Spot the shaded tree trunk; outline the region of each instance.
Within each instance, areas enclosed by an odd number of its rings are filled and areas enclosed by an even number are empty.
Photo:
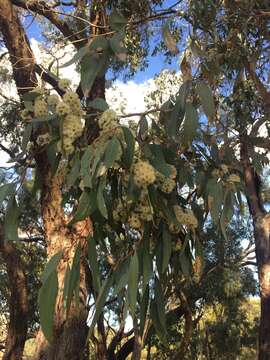
[[[11,242],[5,242],[2,232],[0,227],[0,250],[7,269],[9,288],[8,300],[9,310],[9,322],[5,345],[5,352],[3,356],[3,360],[18,360],[22,359],[27,334],[28,316],[28,308],[27,285],[26,276],[24,271],[25,267],[19,252]]]
[[[57,269],[59,288],[55,311],[54,328],[55,334],[53,344],[48,344],[40,334],[36,354],[36,359],[69,359],[80,360],[84,359],[85,347],[88,328],[86,322],[88,313],[86,308],[88,290],[87,287],[84,260],[87,255],[87,238],[92,231],[92,225],[89,219],[77,223],[71,227],[66,227],[69,220],[65,215],[62,208],[62,196],[61,189],[63,178],[57,175],[53,176],[50,170],[49,165],[42,153],[37,159],[39,170],[42,175],[43,181],[42,197],[41,201],[42,205],[42,215],[46,239],[48,258],[52,257],[57,252],[62,251],[63,255]],[[79,244],[81,245],[80,285],[80,300],[79,304],[72,303],[68,316],[63,311],[63,294],[65,274],[68,264],[71,268],[73,259],[76,249]]]
[[[266,213],[266,212],[261,201],[260,192],[261,182],[259,176],[249,162],[247,138],[243,138],[241,145],[241,158],[244,168],[244,177],[246,188],[246,194],[249,208],[253,221],[255,244],[256,257],[258,270],[259,282],[261,301],[261,312],[259,336],[259,360],[270,360],[270,214]]]

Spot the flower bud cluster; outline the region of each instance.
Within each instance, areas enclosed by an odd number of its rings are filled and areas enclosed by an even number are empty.
[[[47,102],[49,106],[56,107],[60,101],[59,96],[55,94],[52,94],[47,97]]]
[[[63,130],[62,137],[63,135],[62,142],[62,146],[64,151],[67,155],[72,153],[74,150],[73,142],[79,137],[82,135],[83,127],[81,122],[81,118],[77,116],[72,114],[68,114],[64,119],[63,124]]]
[[[58,85],[61,90],[66,91],[70,88],[71,82],[69,79],[64,78],[60,80],[59,79]]]
[[[188,226],[186,227],[194,228],[198,227],[198,221],[196,217],[191,209],[182,209],[179,205],[175,205],[174,207],[174,211],[176,218],[179,223]]]
[[[48,105],[45,100],[38,96],[34,103],[34,116],[37,117],[44,117],[48,115]]]
[[[174,189],[176,185],[176,183],[175,179],[177,175],[177,171],[175,167],[173,166],[171,166],[171,173],[169,177],[164,176],[164,175],[157,171],[156,172],[156,179],[158,187],[161,191],[168,194],[172,192]]]
[[[146,161],[141,161],[140,159],[134,166],[133,173],[134,171],[134,181],[137,186],[142,188],[154,183],[156,179],[156,174],[154,169],[153,166]]]

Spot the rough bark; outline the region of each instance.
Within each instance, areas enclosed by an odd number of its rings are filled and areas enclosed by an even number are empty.
[[[69,359],[80,360],[84,358],[85,347],[85,343],[87,335],[87,327],[86,323],[87,317],[87,311],[86,304],[88,291],[87,289],[85,269],[83,264],[87,251],[87,237],[92,231],[92,225],[89,219],[77,223],[72,227],[68,227],[66,223],[70,220],[66,217],[61,206],[62,198],[61,187],[63,180],[62,176],[52,175],[48,164],[45,158],[41,155],[37,159],[39,170],[42,175],[43,181],[42,197],[41,201],[42,205],[42,215],[47,245],[47,252],[49,258],[59,251],[63,251],[63,256],[58,267],[58,275],[59,291],[56,304],[54,327],[55,334],[53,343],[49,345],[41,335],[40,335],[36,353],[36,359]],[[77,306],[73,304],[68,315],[64,314],[62,309],[63,307],[62,299],[65,273],[68,265],[71,267],[73,258],[77,247],[80,243],[82,251],[80,278],[80,302]]]
[[[260,198],[260,181],[259,176],[255,171],[249,161],[247,139],[242,137],[241,148],[241,158],[244,169],[243,173],[246,187],[246,193],[249,209],[253,220],[256,256],[258,270],[261,301],[261,312],[259,336],[259,360],[270,360],[270,214],[266,213]]]
[[[25,267],[19,252],[11,242],[5,242],[1,227],[0,230],[0,251],[4,260],[8,276],[9,292],[8,300],[9,310],[9,322],[5,345],[5,351],[3,356],[3,360],[21,360],[27,335],[28,315],[28,308],[27,285],[26,275],[24,271]]]
[[[14,78],[18,92],[21,95],[28,91],[36,85],[37,81],[34,70],[34,59],[28,39],[17,14],[10,1],[11,0],[0,0],[0,30],[3,36],[4,44],[8,50],[13,71]]]

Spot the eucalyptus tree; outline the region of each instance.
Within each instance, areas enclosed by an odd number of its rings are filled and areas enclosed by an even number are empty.
[[[36,359],[82,359],[88,357],[87,344],[90,339],[95,346],[97,359],[123,358],[131,347],[132,359],[139,359],[152,325],[164,345],[168,343],[165,308],[166,297],[176,299],[178,315],[184,315],[187,326],[191,317],[184,287],[191,281],[199,281],[205,276],[202,235],[209,220],[216,225],[225,240],[231,235],[226,233],[226,227],[239,207],[244,207],[243,194],[247,196],[249,208],[253,217],[262,297],[262,314],[260,344],[260,359],[268,359],[270,335],[268,317],[269,299],[268,292],[267,218],[260,200],[259,172],[268,159],[265,153],[259,154],[254,146],[268,147],[267,139],[260,136],[259,129],[268,122],[268,93],[262,77],[267,69],[266,53],[267,21],[263,2],[245,1],[235,14],[231,2],[215,1],[180,1],[167,7],[160,1],[78,1],[74,3],[34,0],[1,0],[0,5],[0,30],[12,67],[14,79],[20,99],[20,117],[15,113],[14,129],[25,127],[20,150],[13,158],[22,176],[0,191],[8,202],[4,224],[5,241],[17,240],[17,217],[20,207],[18,191],[29,175],[34,179],[32,196],[39,204],[47,250],[48,262],[41,279],[42,285],[39,294],[39,309],[41,329],[37,338]],[[137,126],[126,126],[129,115],[118,114],[108,107],[105,97],[105,81],[109,71],[117,75],[121,70],[133,72],[140,66],[147,66],[147,56],[153,37],[160,40],[153,53],[163,51],[168,59],[179,54],[179,48],[184,49],[180,67],[182,74],[178,90],[165,101],[144,111]],[[37,18],[47,22],[46,40],[54,42],[56,33],[62,46],[72,43],[77,52],[65,65],[76,63],[81,75],[76,91],[71,87],[71,79],[59,78],[55,62],[46,69],[35,58],[22,17],[30,15],[33,21]],[[113,303],[118,310],[121,323],[111,343],[107,343],[104,309]],[[132,316],[134,336],[130,342],[124,331],[125,319],[128,313]],[[9,320],[11,329],[20,321],[27,322],[27,313]],[[185,340],[173,356],[179,359],[188,344]],[[21,340],[12,358],[19,358],[24,346]],[[190,327],[186,326],[187,340],[190,336]],[[94,312],[89,320],[88,315],[94,304]],[[256,59],[252,55],[256,46]],[[123,343],[118,351],[116,344]],[[261,66],[256,69],[257,60]]]

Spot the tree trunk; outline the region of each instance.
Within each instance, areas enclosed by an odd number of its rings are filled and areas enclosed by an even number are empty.
[[[259,281],[261,300],[261,318],[260,322],[259,343],[259,360],[270,360],[270,245],[269,241],[270,227],[270,214],[265,214],[264,216],[254,219],[255,234],[256,248],[256,254],[258,269]]]
[[[92,225],[89,219],[77,223],[71,227],[66,227],[69,220],[62,209],[62,197],[61,188],[63,180],[62,176],[51,174],[47,160],[41,153],[36,160],[43,179],[42,200],[42,215],[44,226],[48,257],[52,257],[55,253],[62,251],[63,255],[57,269],[59,288],[55,311],[54,328],[55,336],[52,344],[48,344],[40,334],[36,352],[36,359],[53,359],[62,360],[66,359],[83,360],[86,352],[87,324],[87,318],[88,314],[86,305],[88,292],[86,278],[85,265],[85,259],[87,255],[87,238],[92,231]],[[65,274],[68,265],[71,267],[76,248],[80,244],[81,246],[80,289],[80,300],[79,304],[72,303],[68,316],[63,311],[63,294]]]
[[[3,356],[3,360],[18,360],[22,359],[27,334],[28,316],[28,308],[27,285],[24,269],[25,269],[23,262],[18,251],[11,242],[5,242],[0,228],[0,248],[6,267],[8,276],[9,290],[8,305],[9,303],[9,322],[5,345],[5,352]]]
[[[270,214],[267,214],[263,206],[260,195],[261,182],[259,176],[249,162],[247,137],[241,139],[241,158],[244,169],[243,173],[246,187],[246,194],[248,202],[249,210],[253,220],[256,257],[258,270],[261,301],[261,311],[259,337],[259,360],[270,360]]]

